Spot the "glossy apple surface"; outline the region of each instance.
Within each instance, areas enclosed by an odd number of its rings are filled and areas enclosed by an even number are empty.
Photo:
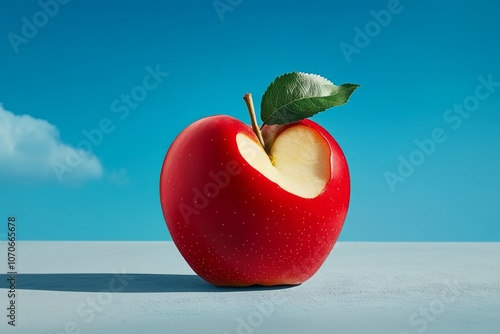
[[[264,140],[271,148],[271,159],[263,152],[251,127],[236,119],[223,115],[204,118],[188,126],[173,142],[166,155],[160,177],[160,196],[162,209],[169,231],[176,246],[191,268],[201,277],[211,283],[220,286],[231,286],[300,284],[311,277],[320,267],[331,251],[338,237],[347,214],[350,192],[349,172],[345,157],[336,141],[326,130],[311,120],[304,120],[283,126],[263,127]],[[274,164],[282,175],[277,175],[272,169]]]

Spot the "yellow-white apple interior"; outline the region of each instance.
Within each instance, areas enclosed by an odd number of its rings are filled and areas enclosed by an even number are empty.
[[[268,156],[260,144],[253,139],[239,132],[236,137],[237,144],[240,152],[247,162],[254,168],[287,191],[304,198],[313,198],[319,195],[325,187],[330,177],[330,149],[328,143],[316,130],[304,125],[297,125],[286,129],[276,138]]]

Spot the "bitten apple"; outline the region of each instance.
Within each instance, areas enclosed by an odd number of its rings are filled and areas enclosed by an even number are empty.
[[[263,148],[251,127],[229,116],[212,116],[200,120],[187,127],[173,142],[165,158],[160,178],[160,194],[164,217],[173,240],[183,257],[195,272],[210,283],[221,286],[232,286],[300,284],[311,277],[320,267],[332,249],[338,237],[346,217],[349,202],[350,184],[347,162],[341,149],[333,137],[320,125],[308,119],[284,125],[264,126],[262,132],[267,151]]]
[[[165,157],[160,176],[160,198],[165,221],[175,244],[186,261],[199,276],[218,286],[283,285],[297,285],[310,278],[321,266],[331,251],[342,229],[349,205],[350,181],[346,159],[335,139],[322,127],[308,118],[329,108],[345,104],[359,85],[348,83],[338,86],[318,75],[292,71],[279,77],[270,84],[261,100],[261,119],[264,125],[258,126],[251,94],[244,95],[251,121],[251,127],[232,117],[221,115],[204,118],[190,125],[174,140]]]

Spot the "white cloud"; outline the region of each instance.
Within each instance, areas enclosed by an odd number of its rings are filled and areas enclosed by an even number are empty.
[[[26,115],[18,115],[6,110],[0,104],[0,178],[17,177],[34,180],[41,179],[54,179],[62,182],[79,183],[90,179],[101,178],[103,173],[103,168],[97,157],[90,153],[62,142],[57,127],[45,120]]]

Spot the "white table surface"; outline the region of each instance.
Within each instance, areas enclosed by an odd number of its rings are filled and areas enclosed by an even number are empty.
[[[187,265],[171,242],[18,242],[17,310],[16,327],[7,325],[7,308],[6,242],[0,242],[0,333],[145,333],[201,333],[205,334],[296,333],[306,334],[329,333],[411,334],[416,333],[467,333],[500,334],[500,243],[338,243],[321,269],[314,277],[300,286],[284,288],[217,288],[198,278]]]

